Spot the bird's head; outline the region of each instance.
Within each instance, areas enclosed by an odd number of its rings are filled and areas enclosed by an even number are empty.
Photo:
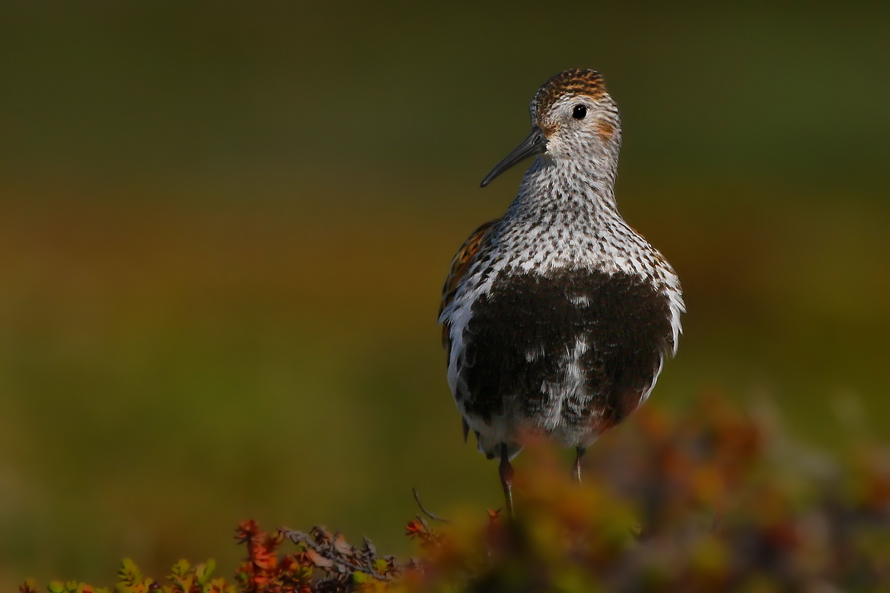
[[[574,69],[562,72],[552,77],[540,87],[530,105],[532,128],[530,135],[486,176],[481,183],[483,188],[501,173],[530,156],[542,154],[555,161],[578,161],[578,165],[588,161],[605,161],[609,163],[616,161],[620,145],[620,121],[617,106],[607,92],[601,75],[593,70]]]

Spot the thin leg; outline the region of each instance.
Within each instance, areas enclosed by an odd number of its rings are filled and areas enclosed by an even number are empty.
[[[576,481],[580,484],[581,482],[582,461],[586,451],[586,447],[576,447],[576,457],[574,465],[574,470],[573,475]]]
[[[506,443],[501,443],[501,455],[499,467],[499,474],[504,492],[508,516],[512,520],[514,517],[514,509],[512,491],[513,469],[509,461],[508,450]]]

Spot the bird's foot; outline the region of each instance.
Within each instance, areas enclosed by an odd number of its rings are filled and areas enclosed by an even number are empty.
[[[582,461],[586,451],[586,447],[576,447],[576,457],[573,470],[573,477],[580,485],[582,481],[581,477],[582,465]]]
[[[509,460],[508,449],[506,443],[501,443],[501,454],[499,468],[499,473],[505,497],[506,507],[507,513],[510,520],[514,519],[514,509],[512,491],[512,484],[514,472]]]

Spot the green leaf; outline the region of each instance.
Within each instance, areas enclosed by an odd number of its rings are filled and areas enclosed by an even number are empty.
[[[140,569],[136,565],[131,558],[126,558],[121,561],[121,566],[118,572],[118,578],[122,584],[133,585],[139,583],[144,579]]]
[[[206,583],[216,567],[215,560],[209,559],[204,563],[197,565],[194,570],[198,583],[202,585]]]
[[[182,559],[173,565],[172,570],[172,574],[176,576],[184,576],[189,572],[190,566],[189,561]]]

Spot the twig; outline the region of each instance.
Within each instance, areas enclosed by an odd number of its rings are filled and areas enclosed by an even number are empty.
[[[332,557],[327,551],[313,541],[310,535],[299,531],[285,529],[281,529],[284,533],[286,537],[295,543],[304,543],[317,554],[326,559],[341,567],[345,567],[355,572],[361,572],[370,575],[377,579],[386,581],[391,579],[392,575],[382,575],[377,572],[371,564],[371,560],[368,561],[369,566],[363,567],[344,559],[336,554]]]
[[[422,512],[430,518],[437,521],[446,523],[450,523],[451,521],[435,514],[427,510],[422,503],[416,488],[412,488],[412,492],[415,500],[417,502],[418,506]]]

